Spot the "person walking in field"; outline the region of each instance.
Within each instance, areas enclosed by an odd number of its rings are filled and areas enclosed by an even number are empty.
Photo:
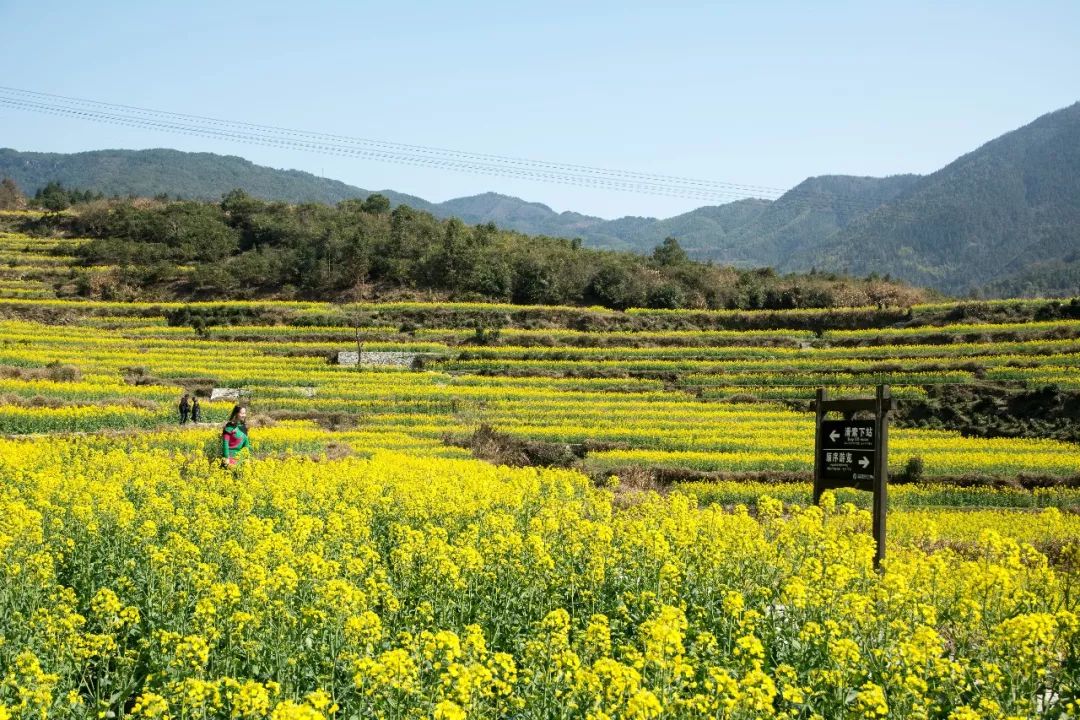
[[[189,412],[190,410],[189,395],[185,393],[180,400],[178,408],[180,419],[180,424],[186,424],[188,421]]]
[[[247,412],[246,407],[235,405],[222,431],[222,466],[227,467],[235,466],[242,457],[241,452],[246,448],[250,455],[251,447],[247,432],[246,420]]]
[[[200,422],[202,418],[201,411],[201,406],[197,396],[192,398],[191,409],[191,420],[194,424]]]

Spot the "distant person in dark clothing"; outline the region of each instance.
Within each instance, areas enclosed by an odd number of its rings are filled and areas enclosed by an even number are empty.
[[[178,406],[180,418],[180,424],[184,424],[188,422],[188,418],[190,409],[189,395],[185,393],[181,399]]]
[[[197,423],[201,421],[202,418],[201,413],[201,406],[197,397],[193,397],[191,405],[191,419],[193,423]]]

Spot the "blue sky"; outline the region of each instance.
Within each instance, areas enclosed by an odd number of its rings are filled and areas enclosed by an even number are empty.
[[[495,154],[783,188],[814,174],[864,174],[927,173],[1000,134],[1080,99],[1080,2],[861,3],[857,2],[635,3],[546,2],[542,3],[108,2],[86,3],[0,0],[0,66],[8,70],[0,84],[44,92],[307,130]],[[82,122],[0,108],[0,146],[41,151],[166,147],[241,155],[261,164],[306,170],[370,189],[392,188],[436,201],[491,190],[601,216],[677,214],[702,204],[698,201],[540,183],[320,155]]]

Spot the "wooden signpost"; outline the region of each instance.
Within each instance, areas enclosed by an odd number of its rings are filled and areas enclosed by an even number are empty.
[[[873,533],[877,544],[874,562],[877,568],[885,555],[888,457],[888,417],[894,406],[888,385],[878,385],[875,398],[829,400],[825,389],[818,389],[816,396],[816,433],[813,502],[818,505],[823,490],[847,487],[873,492]],[[856,412],[867,412],[875,414],[873,420],[853,419]],[[826,419],[830,413],[842,415],[843,419]]]

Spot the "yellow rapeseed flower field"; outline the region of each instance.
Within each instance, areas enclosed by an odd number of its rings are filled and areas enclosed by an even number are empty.
[[[506,469],[477,461],[379,451],[364,459],[287,456],[252,461],[234,473],[209,464],[181,442],[167,449],[162,435],[111,444],[95,437],[50,442],[0,441],[0,556],[2,623],[0,706],[8,717],[86,717],[125,713],[137,717],[415,717],[646,718],[673,717],[1059,717],[1075,713],[1079,624],[1073,566],[1054,567],[1028,543],[1012,540],[1010,520],[989,518],[962,551],[899,539],[880,575],[873,570],[868,513],[826,497],[821,507],[788,506],[764,496],[756,512],[699,505],[685,494],[624,496],[569,470]],[[1048,533],[1069,521],[1050,509],[1040,519]]]
[[[942,718],[947,720],[1080,717],[1080,446],[1044,437],[988,438],[910,424],[891,431],[891,472],[917,467],[920,482],[891,487],[887,560],[875,572],[867,493],[842,489],[811,505],[813,419],[804,406],[816,386],[852,396],[888,382],[902,401],[933,401],[937,387],[980,384],[1053,393],[1080,387],[1080,324],[1072,318],[1013,323],[1008,316],[1047,307],[1031,300],[984,304],[1000,321],[918,322],[947,306],[912,307],[910,326],[866,328],[856,324],[874,309],[833,310],[834,330],[807,329],[820,310],[696,312],[512,306],[487,303],[128,302],[67,299],[78,242],[2,233],[0,280],[0,720],[160,718],[164,720],[495,719],[561,720]],[[468,437],[484,425],[505,438],[561,450],[573,468],[509,467],[474,459]],[[220,426],[234,403],[205,399],[213,387],[240,390],[251,415],[251,449],[233,469],[219,467]],[[406,353],[406,366],[338,365],[330,360],[359,346],[363,352]],[[203,424],[178,426],[175,405],[184,391],[203,396]]]

